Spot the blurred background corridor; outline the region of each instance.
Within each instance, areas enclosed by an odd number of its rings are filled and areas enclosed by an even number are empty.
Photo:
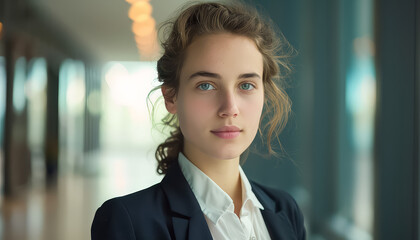
[[[0,0],[0,240],[23,239],[90,239],[90,226],[96,209],[107,199],[140,190],[158,182],[163,178],[156,173],[155,148],[166,136],[152,121],[149,113],[150,103],[159,99],[159,91],[152,94],[147,102],[148,93],[157,85],[156,63],[160,53],[159,39],[163,36],[158,31],[160,25],[174,14],[188,0]],[[280,158],[263,159],[257,154],[251,152],[243,167],[249,178],[272,187],[286,190],[294,196],[303,210],[309,239],[320,240],[411,240],[420,239],[420,181],[419,177],[420,93],[420,0],[393,1],[389,0],[246,0],[274,22],[296,50],[287,91],[293,102],[291,119],[280,137],[286,153]],[[166,112],[161,104],[157,104],[156,121]],[[262,148],[256,140],[256,148]]]

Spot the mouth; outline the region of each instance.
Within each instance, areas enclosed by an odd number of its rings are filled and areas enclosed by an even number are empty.
[[[213,130],[211,130],[212,133],[218,137],[225,139],[231,139],[235,138],[240,135],[240,134],[242,131],[241,129],[235,126],[226,126]]]

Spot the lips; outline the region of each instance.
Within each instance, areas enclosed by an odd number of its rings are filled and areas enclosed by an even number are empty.
[[[235,138],[240,135],[241,131],[241,129],[235,126],[223,126],[223,127],[213,130],[211,130],[212,133],[218,137],[225,139],[231,139]]]

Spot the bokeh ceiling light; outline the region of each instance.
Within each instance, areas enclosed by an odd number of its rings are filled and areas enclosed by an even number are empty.
[[[150,48],[143,50],[139,50],[140,56],[140,60],[148,61],[152,61],[152,60],[157,58],[158,56],[158,48]]]
[[[151,0],[127,0],[125,1],[131,4],[133,4],[137,2],[148,2]]]
[[[145,45],[141,45],[137,44],[137,47],[140,51],[145,52],[157,51],[158,50],[158,46],[160,46],[156,43],[152,43],[154,44]]]
[[[128,16],[132,21],[133,19],[132,30],[135,36],[135,41],[140,54],[140,58],[144,60],[154,60],[157,56],[159,51],[159,47],[157,42],[157,38],[156,23],[152,16],[153,8],[149,1],[141,0],[125,0],[133,5],[129,8]]]
[[[146,50],[139,50],[140,58],[141,60],[150,61],[157,58],[158,56],[158,48],[150,48]]]
[[[137,47],[139,51],[140,52],[147,55],[153,55],[151,54],[158,50],[157,45],[151,45],[149,46],[137,46]]]
[[[157,44],[152,44],[148,45],[137,45],[137,47],[140,51],[147,52],[156,50],[157,46]]]
[[[128,15],[129,15],[129,18],[136,22],[144,21],[145,19],[150,18],[152,11],[152,7],[149,2],[144,1],[140,1],[135,3],[130,7]]]
[[[136,36],[150,36],[155,30],[155,26],[156,24],[154,19],[150,17],[145,20],[140,22],[134,22],[132,28],[132,30]]]
[[[153,30],[150,35],[144,36],[135,36],[135,40],[138,45],[149,45],[157,42],[157,34],[156,30]]]

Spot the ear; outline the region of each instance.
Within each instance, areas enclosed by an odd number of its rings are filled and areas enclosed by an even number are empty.
[[[172,114],[176,114],[177,110],[176,105],[176,100],[173,93],[174,89],[166,87],[167,86],[161,86],[162,95],[163,95],[165,103],[165,106],[168,112]]]

